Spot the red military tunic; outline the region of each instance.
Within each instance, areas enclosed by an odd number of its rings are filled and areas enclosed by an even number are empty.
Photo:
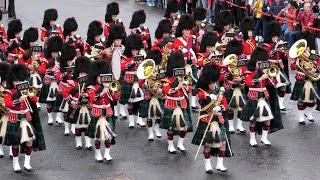
[[[251,55],[253,51],[256,47],[256,42],[254,38],[255,37],[250,37],[249,39],[245,40],[242,41],[243,50],[243,54],[247,55]]]
[[[41,30],[41,41],[45,42],[50,36],[48,38],[49,33],[48,35],[48,30],[46,28],[42,27]],[[60,25],[58,24],[57,24],[55,29],[53,30],[56,31],[58,33],[61,38],[63,38],[63,31]]]
[[[133,62],[134,61],[133,57],[121,56],[121,71],[124,75],[124,80],[126,83],[133,84],[133,83],[135,80],[136,75],[137,71],[137,67],[138,66],[134,65],[128,69],[127,70],[127,66],[128,64]]]
[[[146,26],[142,26],[144,27],[139,27],[132,29],[130,29],[130,34],[135,34],[139,35],[143,43],[144,47],[144,49],[151,49],[151,38],[149,30],[150,29]]]
[[[282,70],[284,70],[284,65],[282,60],[283,58],[288,56],[286,55],[281,52],[277,51],[273,54],[272,53],[273,49],[274,51],[274,45],[272,44],[265,43],[261,46],[267,51],[269,55],[269,60],[271,64],[272,65],[276,65]],[[284,58],[286,59],[288,58]]]
[[[171,47],[172,50],[176,52],[182,52],[184,56],[185,61],[188,61],[186,60],[191,59],[193,63],[193,64],[197,64],[196,54],[195,53],[193,49],[192,49],[194,45],[196,36],[190,36],[187,40],[182,38],[182,37],[177,38],[173,43]]]

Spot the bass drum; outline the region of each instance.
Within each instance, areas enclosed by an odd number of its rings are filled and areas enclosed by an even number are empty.
[[[119,80],[120,79],[121,71],[121,51],[119,49],[115,49],[113,52],[112,57],[112,69],[113,75],[115,80]]]

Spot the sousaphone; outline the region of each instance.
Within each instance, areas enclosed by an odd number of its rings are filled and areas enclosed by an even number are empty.
[[[154,60],[150,59],[147,59],[145,60],[141,63],[140,64],[138,67],[137,71],[137,75],[138,79],[142,79],[141,80],[149,78],[154,72],[155,68],[155,64]]]

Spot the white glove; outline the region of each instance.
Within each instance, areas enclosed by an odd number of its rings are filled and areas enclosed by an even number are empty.
[[[213,102],[214,101],[217,99],[217,96],[214,94],[210,94],[210,96],[209,96]]]
[[[214,113],[217,113],[221,111],[221,107],[219,106],[214,107],[212,110]]]

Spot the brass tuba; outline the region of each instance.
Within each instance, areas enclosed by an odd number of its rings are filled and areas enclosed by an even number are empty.
[[[242,76],[242,72],[240,68],[238,68],[237,63],[238,65],[237,61],[238,63],[237,55],[233,54],[228,55],[226,58],[225,57],[222,63],[224,64],[222,65],[228,66],[228,69],[230,73],[231,73],[233,77],[240,77]]]
[[[310,59],[310,55],[306,50],[307,46],[307,42],[305,39],[301,39],[301,40],[296,41],[292,46],[289,51],[289,54],[290,58],[296,58],[297,60],[297,69],[301,71],[312,81],[319,81],[320,79],[320,74],[312,72],[313,67],[314,68],[317,68],[315,62]]]

